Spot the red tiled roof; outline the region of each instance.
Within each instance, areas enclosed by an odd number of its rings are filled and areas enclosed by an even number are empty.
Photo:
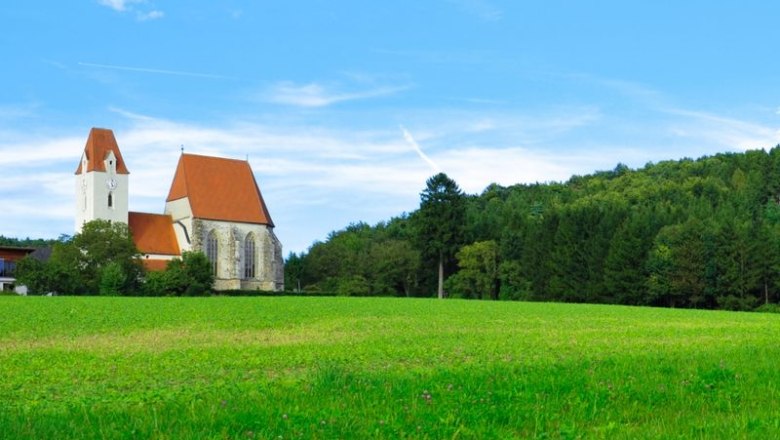
[[[171,215],[164,215],[134,212],[129,212],[128,219],[128,225],[137,248],[143,254],[174,255],[180,255],[180,250],[173,226]]]
[[[143,265],[146,270],[149,271],[157,272],[165,270],[167,267],[167,265],[170,260],[154,259],[143,259]]]
[[[35,248],[22,247],[6,246],[0,246],[0,258],[4,259],[8,261],[17,261],[30,254],[35,251]]]
[[[87,159],[87,172],[94,171],[106,172],[104,161],[109,151],[113,152],[116,158],[117,162],[116,170],[117,174],[129,174],[113,133],[111,129],[91,128],[85,147],[85,152]],[[82,163],[79,163],[75,174],[82,174]]]
[[[168,202],[188,197],[194,218],[203,219],[272,225],[273,224],[250,166],[247,161],[186,154],[182,154],[167,198]]]

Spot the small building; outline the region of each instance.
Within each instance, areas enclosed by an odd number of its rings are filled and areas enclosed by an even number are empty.
[[[163,214],[132,212],[128,210],[129,171],[112,131],[107,129],[92,128],[76,172],[76,233],[86,221],[100,219],[127,223],[148,270],[163,270],[169,260],[180,256],[183,251],[201,251],[209,258],[215,278],[214,289],[284,290],[282,247],[273,230],[275,226],[248,161],[189,154],[181,154],[171,185]]]
[[[0,291],[15,291],[22,294],[26,293],[26,289],[21,286],[15,286],[16,280],[14,276],[17,262],[26,256],[35,251],[36,248],[7,246],[0,246]]]

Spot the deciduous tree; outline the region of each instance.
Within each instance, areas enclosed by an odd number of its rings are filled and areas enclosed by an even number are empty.
[[[452,286],[453,293],[457,296],[470,298],[493,299],[498,299],[499,279],[499,259],[498,244],[494,241],[490,240],[475,243],[464,246],[457,252],[456,256],[460,270],[449,280],[448,285]]]

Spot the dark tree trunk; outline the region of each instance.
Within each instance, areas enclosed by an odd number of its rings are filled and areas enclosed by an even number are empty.
[[[438,279],[438,296],[439,300],[444,298],[443,285],[443,256],[441,252],[439,256]]]

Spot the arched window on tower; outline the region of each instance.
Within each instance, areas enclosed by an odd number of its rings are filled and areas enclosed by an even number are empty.
[[[113,197],[112,193],[109,193],[108,196],[108,206],[109,208],[113,208]]]
[[[256,257],[255,259],[256,248],[254,235],[251,233],[247,235],[245,240],[244,255],[244,278],[246,279],[255,278],[255,273]]]
[[[212,230],[209,234],[207,239],[206,248],[206,253],[207,257],[211,264],[212,273],[216,276],[218,273],[218,240],[217,236],[216,231]]]

